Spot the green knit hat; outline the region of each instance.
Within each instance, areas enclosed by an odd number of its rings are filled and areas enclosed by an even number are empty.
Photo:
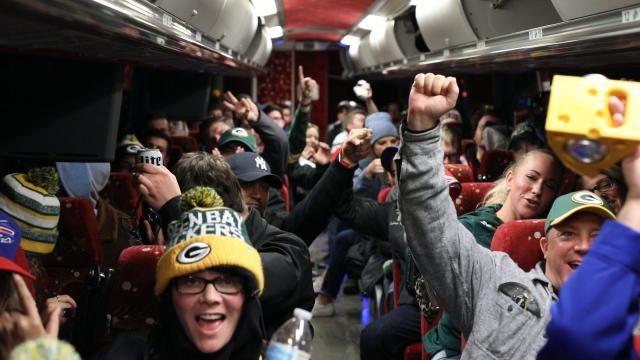
[[[168,242],[165,252],[159,260],[157,267],[155,290],[156,295],[162,294],[169,285],[173,279],[207,269],[218,267],[235,267],[245,271],[252,289],[260,293],[264,290],[264,276],[261,259],[258,252],[252,245],[241,215],[232,209],[223,207],[223,202],[219,195],[212,188],[196,187],[186,192],[181,199],[182,216],[168,225]]]
[[[595,194],[589,191],[577,191],[558,197],[554,202],[545,222],[545,234],[549,232],[550,228],[560,223],[578,212],[589,212],[599,216],[605,219],[615,219],[615,216],[608,203]]]

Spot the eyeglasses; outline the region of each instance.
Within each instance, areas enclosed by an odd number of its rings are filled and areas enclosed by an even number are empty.
[[[200,277],[192,276],[188,276],[179,278],[174,281],[176,289],[180,294],[191,295],[202,293],[208,284],[212,284],[216,290],[220,293],[228,295],[234,295],[239,293],[243,290],[244,282],[240,277],[229,275],[225,275],[209,280]]]
[[[613,190],[616,185],[611,179],[607,177],[599,181],[591,190],[591,191],[595,193],[597,192],[601,194],[603,193],[607,193]]]

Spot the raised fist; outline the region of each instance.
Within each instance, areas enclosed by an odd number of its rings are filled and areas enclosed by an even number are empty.
[[[436,126],[439,117],[448,111],[454,108],[458,97],[459,90],[455,77],[445,77],[441,75],[436,75],[430,73],[416,75],[409,97],[409,104],[407,124],[410,129],[416,131],[422,131],[431,129]]]
[[[354,129],[349,132],[347,140],[344,142],[342,151],[343,155],[350,163],[355,165],[361,160],[367,157],[371,152],[371,144],[372,130],[365,128]]]

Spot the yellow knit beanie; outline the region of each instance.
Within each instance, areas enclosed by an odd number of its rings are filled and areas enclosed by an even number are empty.
[[[180,207],[185,211],[179,219],[169,224],[168,231],[169,241],[165,252],[160,259],[157,266],[157,274],[155,290],[156,295],[162,294],[172,279],[210,268],[224,266],[240,267],[253,277],[259,293],[262,293],[264,286],[264,278],[261,259],[256,249],[252,246],[241,216],[232,209],[224,207],[221,198],[212,188],[197,187],[183,194]]]

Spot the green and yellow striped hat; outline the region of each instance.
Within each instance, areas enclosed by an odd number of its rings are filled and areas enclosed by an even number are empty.
[[[232,209],[224,207],[221,199],[213,189],[197,187],[184,194],[181,203],[181,207],[184,212],[179,219],[169,224],[168,231],[168,241],[165,252],[159,260],[157,266],[155,290],[156,295],[162,294],[173,279],[207,269],[218,267],[236,267],[244,270],[251,279],[250,283],[254,285],[258,295],[262,293],[264,286],[264,277],[261,258],[257,250],[253,247],[240,214]]]
[[[57,227],[60,214],[60,203],[55,194],[51,194],[44,188],[33,183],[26,174],[15,173],[4,176],[0,182],[0,208],[10,215],[19,226],[22,234],[21,243],[22,248],[28,253],[35,254],[47,254],[52,252],[55,246],[58,235]]]

